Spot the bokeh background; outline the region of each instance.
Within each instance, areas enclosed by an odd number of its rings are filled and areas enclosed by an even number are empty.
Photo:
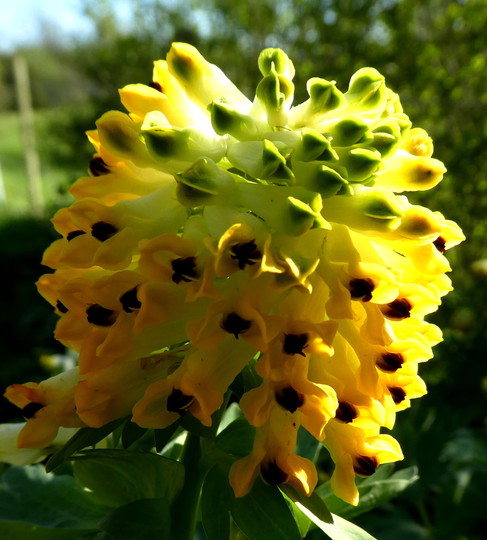
[[[57,208],[71,203],[67,189],[76,178],[84,175],[92,152],[84,133],[106,109],[121,109],[117,89],[128,83],[151,81],[152,60],[164,57],[172,40],[192,43],[249,95],[259,79],[256,58],[263,47],[283,48],[296,64],[296,101],[306,100],[306,80],[314,75],[335,81],[344,91],[352,74],[361,66],[373,66],[385,75],[388,86],[400,94],[405,111],[416,125],[425,128],[435,140],[435,156],[445,162],[449,174],[434,191],[412,196],[410,200],[438,210],[461,225],[468,241],[448,253],[455,289],[430,320],[443,328],[445,341],[435,348],[436,356],[421,368],[430,393],[400,415],[393,433],[400,441],[407,458],[399,467],[417,465],[421,479],[393,502],[355,520],[380,540],[484,540],[487,533],[487,442],[486,433],[487,389],[487,142],[487,0],[249,0],[240,3],[233,0],[81,0],[69,2],[46,1],[35,22],[15,15],[12,7],[3,7],[18,32],[16,41],[0,43],[0,390],[11,383],[42,379],[50,374],[42,356],[65,352],[52,336],[56,316],[36,292],[34,282],[47,269],[40,266],[41,253],[56,236],[48,219]],[[15,74],[15,57],[28,67],[36,144],[34,151],[39,160],[42,199],[32,202],[24,158],[26,134],[18,112],[18,78]],[[17,411],[1,397],[0,422],[16,420]],[[63,16],[57,11],[62,2]]]

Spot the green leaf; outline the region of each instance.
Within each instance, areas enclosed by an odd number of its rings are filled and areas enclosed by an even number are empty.
[[[304,495],[289,484],[284,484],[279,487],[286,495],[301,511],[304,506],[317,520],[329,523],[333,523],[333,518],[325,503],[315,491],[308,497]],[[309,518],[313,521],[315,519]]]
[[[251,426],[245,418],[239,417],[227,426],[216,438],[216,444],[218,448],[229,454],[240,457],[247,455],[251,452],[255,433],[255,427]]]
[[[74,458],[73,467],[75,474],[86,487],[93,491],[94,496],[105,504],[111,506],[119,506],[140,499],[163,498],[171,501],[180,490],[182,486],[184,477],[184,467],[179,462],[151,453],[139,453],[112,449],[114,450],[98,450],[86,451],[82,454]]]
[[[172,437],[178,428],[178,423],[174,423],[169,426],[163,429],[154,429],[154,439],[155,447],[157,452],[161,452]]]
[[[317,458],[319,453],[323,447],[321,443],[310,434],[307,430],[302,427],[299,428],[297,442],[296,453],[301,456],[309,459],[315,462]]]
[[[418,479],[417,468],[411,467],[398,471],[391,475],[393,467],[383,467],[379,468],[375,474],[359,483],[357,486],[360,496],[360,501],[358,506],[352,506],[335,496],[331,491],[330,485],[320,486],[317,491],[326,503],[330,511],[348,519],[351,519],[374,508],[383,504],[398,495]]]
[[[292,513],[283,496],[276,487],[267,485],[257,478],[250,493],[244,497],[240,498],[233,497],[230,501],[230,508],[233,519],[242,532],[253,540],[301,540],[301,535]]]
[[[129,420],[124,424],[121,436],[122,445],[125,450],[134,443],[140,439],[146,434],[148,430],[146,428],[142,428],[130,420]]]
[[[201,505],[202,521],[207,540],[228,540],[230,532],[230,519],[228,506],[228,502],[233,496],[228,480],[228,470],[223,470],[218,466],[214,466],[209,472],[206,477],[203,485],[201,499]]]
[[[115,540],[153,540],[157,538],[163,539],[167,539],[171,538],[170,531],[171,520],[170,519],[170,505],[167,499],[161,498],[137,500],[124,505],[117,508],[108,514],[101,524],[101,529],[111,535]]]
[[[93,533],[87,533],[71,530],[46,528],[26,523],[14,522],[4,522],[0,522],[0,538],[11,540],[91,540],[93,537]]]
[[[312,514],[304,506],[301,510],[323,531],[325,532],[327,536],[333,540],[378,540],[356,525],[346,520],[339,516],[332,514],[333,520],[333,524],[327,523],[313,519]]]
[[[95,502],[91,495],[87,493],[76,479],[68,475],[55,475],[51,473],[46,473],[41,465],[24,467],[12,467],[3,474],[0,489],[0,520],[29,523],[49,528],[84,530],[98,529],[98,522],[107,510]]]
[[[113,421],[99,428],[82,428],[58,451],[51,456],[46,465],[46,471],[51,472],[68,460],[75,452],[94,445],[106,437],[126,421],[126,418]]]

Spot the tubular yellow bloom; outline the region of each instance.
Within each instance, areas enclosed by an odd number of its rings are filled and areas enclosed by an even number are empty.
[[[53,224],[62,237],[46,250],[43,262],[56,271],[41,277],[37,287],[60,316],[55,337],[79,352],[79,368],[38,384],[12,385],[5,395],[29,417],[18,438],[19,447],[41,448],[52,443],[59,427],[99,426],[128,415],[143,428],[164,428],[188,413],[208,427],[232,381],[249,363],[262,380],[256,388],[245,388],[239,405],[257,432],[251,454],[234,462],[229,478],[237,497],[246,495],[258,474],[269,484],[288,482],[309,496],[318,481],[313,463],[295,453],[298,430],[303,427],[328,448],[336,465],[331,484],[336,494],[354,505],[359,500],[354,476],[370,476],[381,463],[403,459],[397,441],[379,430],[392,427],[397,413],[426,391],[417,366],[432,356],[432,347],[442,339],[440,330],[424,320],[451,288],[445,251],[463,240],[461,229],[438,212],[410,203],[404,193],[431,189],[440,182],[446,169],[433,155],[432,141],[423,129],[412,127],[395,94],[376,70],[365,67],[352,76],[348,90],[342,93],[333,82],[316,77],[307,81],[308,100],[293,106],[293,62],[279,49],[264,49],[258,61],[262,77],[252,101],[242,94],[228,78],[190,45],[175,42],[166,59],[155,62],[152,85],[131,84],[119,91],[128,113],[108,111],[87,135],[96,150],[87,175],[70,188],[77,201],[54,216]]]

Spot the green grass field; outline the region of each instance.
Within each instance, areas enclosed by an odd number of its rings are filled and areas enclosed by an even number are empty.
[[[0,163],[2,183],[0,187],[0,213],[5,214],[23,214],[31,211],[27,188],[27,178],[19,118],[16,112],[0,112]],[[69,177],[64,169],[56,167],[46,162],[41,152],[39,155],[41,167],[43,197],[45,206],[49,208],[60,203],[62,198],[67,196],[62,194]],[[44,121],[47,113],[41,111],[36,113],[35,120],[37,124]]]

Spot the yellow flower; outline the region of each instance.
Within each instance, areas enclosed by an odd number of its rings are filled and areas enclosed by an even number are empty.
[[[264,481],[271,485],[278,485],[284,482],[288,482],[306,495],[310,495],[317,482],[317,474],[313,463],[309,460],[297,455],[293,452],[296,442],[298,427],[295,415],[276,406],[272,411],[268,422],[262,427],[258,428],[252,451],[250,455],[235,462],[230,471],[230,481],[237,497],[246,496],[259,472]]]
[[[22,414],[27,421],[18,434],[17,443],[18,448],[34,448],[41,449],[49,446],[56,437],[61,426],[71,428],[84,426],[76,413],[74,401],[74,390],[80,379],[78,369],[74,369],[52,377],[40,383],[14,384],[8,387],[4,396],[10,401],[21,409]]]
[[[26,465],[42,461],[46,456],[50,454],[69,440],[78,430],[77,428],[60,428],[56,437],[47,445],[43,448],[36,449],[31,447],[27,448],[18,448],[18,440],[20,432],[24,429],[26,423],[12,423],[8,424],[0,424],[0,462],[7,463],[18,466]]]
[[[53,224],[62,237],[47,249],[43,262],[55,271],[40,278],[38,288],[60,317],[55,334],[60,341],[79,352],[79,368],[38,384],[12,385],[5,395],[31,417],[20,431],[18,445],[37,449],[50,444],[60,427],[99,426],[128,415],[143,428],[163,428],[190,414],[208,427],[233,381],[248,366],[261,381],[236,392],[243,414],[257,430],[252,452],[234,463],[229,478],[237,497],[247,494],[258,474],[269,484],[288,482],[309,496],[318,481],[314,464],[295,453],[298,430],[305,429],[329,449],[336,466],[331,482],[336,494],[354,505],[359,501],[354,476],[370,476],[380,464],[403,459],[398,443],[380,430],[393,427],[397,413],[426,391],[417,366],[432,357],[432,347],[442,340],[440,329],[425,320],[451,289],[446,251],[465,239],[459,227],[439,213],[407,201],[407,192],[433,189],[447,170],[433,154],[433,143],[425,131],[412,126],[395,93],[388,89],[383,76],[371,67],[355,72],[345,93],[323,78],[314,77],[305,85],[310,98],[294,105],[294,65],[280,49],[265,49],[257,59],[262,76],[252,101],[191,45],[174,43],[165,60],[155,61],[151,85],[131,84],[119,91],[126,112],[108,111],[87,134],[96,151],[85,175],[70,188],[76,202],[54,215]]]

